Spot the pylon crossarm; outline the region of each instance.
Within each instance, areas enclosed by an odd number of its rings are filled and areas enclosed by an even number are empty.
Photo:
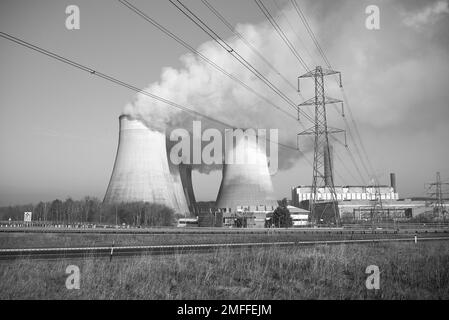
[[[315,134],[315,127],[311,127],[307,129],[297,134],[300,135],[311,135]]]
[[[332,97],[325,96],[325,103],[327,104],[342,103],[343,101],[339,99],[332,98]]]
[[[315,97],[314,97],[312,98],[311,98],[298,105],[298,106],[302,106],[315,105],[316,101],[315,102]]]
[[[330,133],[338,133],[345,132],[345,130],[336,128],[328,127],[328,128],[327,132]]]
[[[320,68],[321,72],[318,72],[317,69],[312,70],[298,77],[301,78],[312,78],[318,76],[316,75],[322,76],[320,75],[326,76],[335,74],[339,74],[341,72],[337,71],[323,68]]]
[[[317,104],[316,98],[314,97],[305,101],[298,105],[298,107],[302,106],[306,106],[315,105]],[[329,104],[342,103],[343,101],[341,100],[326,96],[325,97],[324,102],[325,104]],[[319,101],[317,102],[321,103],[324,101]]]

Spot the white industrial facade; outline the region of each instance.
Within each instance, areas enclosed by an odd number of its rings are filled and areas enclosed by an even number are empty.
[[[372,186],[337,186],[335,189],[336,196],[338,201],[353,200],[376,200],[376,187]],[[292,204],[298,206],[301,201],[311,200],[312,195],[312,188],[309,186],[300,186],[292,189]],[[393,187],[385,186],[380,186],[378,191],[382,200],[398,200],[399,198]],[[317,190],[317,200],[332,200],[332,195],[328,187],[322,187]]]

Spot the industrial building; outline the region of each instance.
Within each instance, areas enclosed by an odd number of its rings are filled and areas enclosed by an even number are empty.
[[[310,211],[293,206],[289,205],[287,207],[288,211],[289,209],[291,220],[292,218],[292,226],[294,227],[298,227],[307,226],[309,223],[309,219]]]
[[[397,191],[395,174],[393,172],[390,176],[391,186],[382,185],[378,186],[373,185],[367,186],[334,186],[337,202],[341,220],[366,220],[370,219],[374,209],[374,204],[378,198],[382,204],[380,219],[388,219],[405,220],[425,212],[429,210],[424,201],[416,201],[409,199],[400,199]],[[308,186],[299,186],[292,189],[292,205],[306,209],[309,207],[309,202],[312,196],[312,187]],[[317,200],[329,203],[332,199],[332,195],[328,187],[317,188]]]
[[[399,198],[393,187],[385,186],[335,186],[334,188],[337,200],[341,201],[352,200],[376,200],[376,191],[382,200],[398,200]],[[300,202],[311,199],[312,195],[312,188],[309,186],[299,186],[292,189],[292,198],[293,204],[297,206]],[[333,200],[331,191],[326,186],[321,188],[317,188],[317,200],[329,201]]]

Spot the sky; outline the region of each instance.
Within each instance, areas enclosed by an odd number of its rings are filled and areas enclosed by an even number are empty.
[[[356,167],[347,150],[339,144],[335,145],[335,182],[339,185],[361,184],[376,176],[380,183],[388,184],[389,172],[396,172],[400,197],[421,196],[425,193],[424,183],[433,181],[437,170],[445,181],[449,176],[448,146],[449,94],[447,88],[449,77],[449,9],[447,0],[392,0],[388,1],[324,0],[297,0],[333,68],[342,72],[344,91],[347,97],[346,117],[352,136],[357,136],[351,120],[356,121],[370,165],[365,171],[357,154],[363,152],[348,135],[349,147],[356,160]],[[103,198],[111,174],[118,142],[118,116],[124,112],[152,119],[163,119],[167,131],[177,126],[189,126],[191,117],[125,89],[0,38],[0,205],[6,205],[89,196]],[[230,79],[213,69],[180,45],[118,2],[106,0],[89,1],[3,0],[0,4],[0,30],[171,100],[237,126],[247,127],[278,128],[280,142],[296,147],[296,135],[303,127]],[[208,0],[291,83],[296,84],[297,77],[306,72],[279,37],[253,0]],[[289,107],[167,1],[130,1],[210,59],[288,112]],[[185,4],[195,12],[239,53],[246,58],[293,100],[299,103],[313,95],[312,81],[302,80],[302,97],[242,43],[198,0],[183,0]],[[263,0],[309,68],[324,64],[289,0]],[[277,198],[290,197],[290,187],[311,184],[312,175],[310,142],[299,142],[307,156],[280,148],[280,170],[272,178]],[[220,170],[194,172],[193,182],[197,200],[215,200],[221,179]],[[380,30],[369,30],[364,23],[368,16],[364,9],[370,5],[379,6]],[[69,4],[80,8],[80,30],[68,30],[65,24]],[[330,125],[347,130],[347,124],[335,108],[328,107],[328,118]],[[329,95],[340,100],[343,94],[331,77],[325,82]],[[302,118],[304,127],[312,125]]]

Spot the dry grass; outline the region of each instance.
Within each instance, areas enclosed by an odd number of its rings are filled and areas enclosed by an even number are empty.
[[[382,244],[326,246],[270,250],[266,249],[256,249],[249,251],[239,251],[219,250],[212,254],[192,254],[156,257],[121,258],[110,262],[106,259],[87,259],[75,261],[38,261],[26,260],[0,263],[0,299],[7,299],[279,299],[449,299],[449,244],[444,242],[416,244]],[[65,286],[65,267],[70,264],[79,265],[81,272],[81,290],[67,290]],[[380,267],[380,290],[367,290],[365,286],[365,269],[371,263]]]

